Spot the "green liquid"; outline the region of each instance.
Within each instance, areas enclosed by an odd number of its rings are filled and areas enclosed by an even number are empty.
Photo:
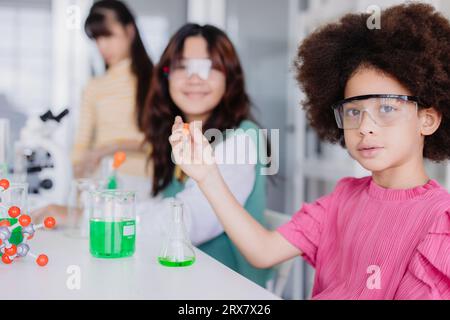
[[[193,265],[195,261],[195,257],[193,257],[187,260],[183,261],[174,261],[167,259],[169,258],[158,257],[158,260],[161,265],[168,267],[184,267]]]
[[[114,190],[118,189],[118,184],[116,175],[113,175],[109,177],[107,188],[109,190]]]
[[[98,219],[90,219],[90,251],[93,256],[99,258],[116,258],[129,257],[133,255],[135,251],[135,220],[126,220],[109,222]]]
[[[12,231],[11,238],[10,236],[9,242],[15,245],[22,243],[23,239],[22,231],[22,227],[20,226],[18,227]],[[18,220],[18,219],[7,218],[5,219],[0,219],[0,221],[7,220],[10,222],[11,226],[15,224]],[[1,258],[2,254],[0,251],[0,256]]]

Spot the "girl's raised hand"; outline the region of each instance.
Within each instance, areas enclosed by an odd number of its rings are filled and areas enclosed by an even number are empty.
[[[217,169],[213,152],[211,146],[202,133],[202,126],[201,122],[195,121],[189,124],[183,122],[180,116],[176,116],[172,130],[172,134],[169,138],[172,148],[172,159],[175,164],[179,165],[183,172],[192,178],[197,182],[201,182],[211,173]]]

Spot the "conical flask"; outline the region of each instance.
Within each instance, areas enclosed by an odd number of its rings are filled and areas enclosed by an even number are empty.
[[[166,239],[164,239],[158,259],[161,265],[169,267],[184,267],[192,265],[195,261],[195,254],[190,240],[187,233],[184,221],[183,210],[183,205],[181,202],[174,200],[171,204],[171,214]]]

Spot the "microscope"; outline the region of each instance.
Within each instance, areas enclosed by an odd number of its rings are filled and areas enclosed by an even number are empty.
[[[66,109],[56,116],[50,110],[39,116],[33,116],[28,119],[20,134],[20,140],[14,144],[14,177],[17,182],[26,182],[29,186],[29,193],[45,200],[50,203],[57,203],[62,204],[66,199],[69,190],[72,173],[72,167],[65,148],[55,140],[55,133],[63,118],[69,114],[69,110]]]

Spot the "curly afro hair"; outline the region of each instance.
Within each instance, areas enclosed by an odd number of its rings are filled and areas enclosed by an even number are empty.
[[[425,138],[424,157],[437,162],[443,161],[450,158],[450,22],[430,5],[416,3],[394,6],[381,12],[381,29],[368,29],[367,24],[370,14],[348,14],[336,23],[329,24],[319,29],[307,38],[300,47],[294,64],[297,71],[296,78],[306,95],[304,106],[310,124],[317,132],[320,138],[331,143],[341,143],[344,147],[343,130],[338,129],[331,106],[344,98],[344,91],[349,78],[362,66],[372,67],[394,77],[415,95],[419,97],[421,107],[426,106],[433,107],[442,114],[443,121],[436,133]]]

